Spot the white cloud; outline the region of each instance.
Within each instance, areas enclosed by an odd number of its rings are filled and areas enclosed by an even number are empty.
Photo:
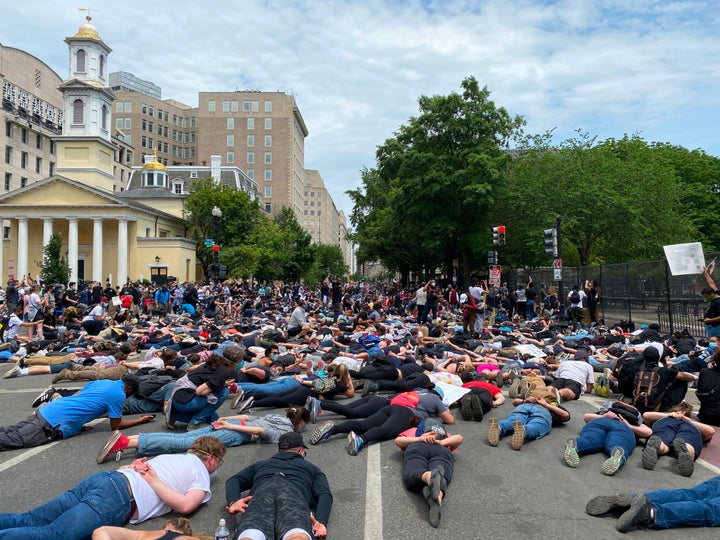
[[[719,115],[716,96],[720,81],[720,10],[715,0],[557,0],[399,0],[392,2],[381,0],[262,0],[194,2],[95,1],[94,23],[105,41],[113,48],[109,69],[129,71],[163,87],[163,96],[196,106],[198,92],[243,89],[293,92],[310,132],[306,145],[306,167],[319,170],[339,207],[349,213],[351,203],[342,193],[359,185],[360,168],[375,165],[375,148],[417,112],[417,97],[458,91],[462,79],[472,74],[491,90],[494,102],[527,119],[527,131],[540,132],[556,127],[557,138],[571,137],[578,128],[605,139],[639,131],[645,139],[666,141],[720,155]],[[60,1],[29,0],[4,7],[0,42],[29,51],[65,77],[67,54],[62,39],[74,33],[84,15]]]

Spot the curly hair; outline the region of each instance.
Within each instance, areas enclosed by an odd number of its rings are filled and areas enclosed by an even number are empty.
[[[218,438],[210,435],[197,438],[190,447],[188,452],[197,456],[201,459],[205,457],[212,456],[219,460],[225,456],[227,449]]]
[[[193,530],[191,525],[190,520],[184,517],[176,517],[168,520],[167,525],[169,525],[173,531],[180,533],[186,536],[193,536]]]

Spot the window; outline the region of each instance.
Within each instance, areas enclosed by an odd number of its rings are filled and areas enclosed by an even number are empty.
[[[178,194],[178,195],[183,194],[183,183],[181,182],[173,182],[173,193]]]
[[[230,112],[230,102],[228,101],[223,101],[222,104],[222,108],[223,112]]]
[[[143,131],[147,131],[148,122],[147,120],[143,118],[141,122],[142,128]]]
[[[147,147],[147,138],[146,136],[142,136],[141,139],[141,147]]]
[[[21,131],[21,139],[22,143],[27,144],[28,140],[28,133],[26,128],[22,128]]]
[[[248,135],[247,138],[247,146],[249,147],[253,147],[254,145],[254,135]]]
[[[168,136],[169,131],[167,126],[163,126],[163,136],[167,138]]]
[[[27,178],[25,177],[21,177],[20,187],[22,188],[26,187],[27,183]]]
[[[116,126],[115,124],[116,129],[122,130],[123,128],[123,119],[121,118],[116,118]]]
[[[266,202],[265,205],[265,212],[269,214],[272,212],[272,203],[270,202]]]
[[[252,113],[253,112],[258,112],[259,110],[259,102],[257,101],[252,101],[251,106]]]
[[[124,121],[124,129],[131,129],[131,118],[125,118]]]
[[[271,164],[272,162],[272,153],[270,152],[265,152],[264,159],[264,163],[267,164]]]
[[[6,122],[6,137],[11,138],[13,137],[13,124],[10,122]]]
[[[246,174],[247,174],[249,178],[254,180],[254,169],[247,169]]]
[[[36,165],[35,167],[36,173],[41,173],[42,171],[42,158],[38,157],[36,157]]]
[[[308,215],[308,211],[306,208],[303,212],[304,215]]]
[[[311,207],[315,206],[315,201],[310,201],[310,205]]]
[[[54,162],[50,162],[49,165],[49,176],[53,176],[55,173],[55,164]]]
[[[247,118],[247,129],[254,129],[255,127],[255,119],[253,118]]]
[[[123,102],[118,101],[115,104],[116,113],[122,113],[123,111]]]
[[[10,227],[3,227],[3,239],[8,240],[10,239]]]
[[[234,163],[234,152],[227,152],[226,157],[226,161],[229,165],[230,164]]]
[[[272,145],[272,135],[265,135],[264,139],[264,143],[265,147],[271,147]]]
[[[154,115],[154,107],[150,106],[148,106],[148,115],[151,117],[155,116]]]
[[[50,154],[53,155],[55,154],[55,142],[52,140],[50,140]],[[129,143],[129,136],[128,138],[128,145]]]
[[[104,77],[105,75],[105,59],[104,55],[100,55],[99,64],[99,71],[100,77]]]
[[[313,210],[311,210],[310,213],[311,216],[314,216],[315,215],[315,211]]]
[[[264,111],[267,112],[272,112],[272,101],[265,101],[264,104]]]
[[[154,123],[151,121],[149,121],[147,125],[148,126],[148,130],[151,134],[154,130]]]
[[[5,186],[5,191],[9,191],[11,189],[12,175],[11,173],[6,172],[5,175],[5,181],[4,188]]]
[[[146,104],[143,104],[142,107],[142,114],[147,114],[148,108]]]
[[[124,112],[127,113],[131,113],[132,111],[132,102],[125,102],[124,105]]]
[[[270,169],[265,169],[264,172],[264,179],[267,181],[272,181],[272,170]]]
[[[250,112],[250,102],[248,101],[243,101],[243,112]]]
[[[248,152],[247,155],[247,163],[254,163],[254,152]]]
[[[234,129],[234,118],[227,118],[226,123],[226,128],[231,130]]]
[[[230,147],[234,146],[234,135],[227,135],[226,140],[227,138],[227,146]]]
[[[159,125],[158,124],[158,129],[157,134],[161,136],[163,135],[163,126]]]
[[[79,49],[76,54],[76,71],[83,73],[86,71],[86,54],[83,49]]]
[[[26,152],[21,152],[21,168],[26,169],[27,167],[28,157],[28,153]]]
[[[216,112],[216,103],[214,100],[210,100],[208,103],[208,112]]]
[[[108,126],[108,107],[104,104],[101,109],[101,127],[103,130],[107,130]]]
[[[264,196],[267,198],[271,198],[272,196],[272,186],[265,186],[264,191]]]
[[[191,171],[190,174],[190,178],[193,179],[197,179],[198,177],[198,172],[196,171]]]
[[[321,205],[321,201],[317,201],[317,206],[320,207]]]
[[[238,112],[238,102],[237,100],[233,100],[232,102],[231,100],[231,112]]]
[[[264,121],[264,126],[266,130],[268,130],[272,129],[272,118],[265,118]]]
[[[80,99],[76,99],[73,103],[73,124],[79,125],[83,124],[84,120],[84,102]]]

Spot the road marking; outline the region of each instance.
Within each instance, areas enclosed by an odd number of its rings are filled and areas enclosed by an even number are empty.
[[[367,472],[366,491],[365,514],[364,536],[365,540],[381,540],[383,537],[383,524],[381,478],[381,445],[377,444],[368,446],[367,453]]]
[[[701,465],[710,470],[716,474],[720,474],[720,468],[715,465],[704,460],[699,458],[696,462]]]

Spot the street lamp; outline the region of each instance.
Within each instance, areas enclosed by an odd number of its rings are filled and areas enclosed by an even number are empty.
[[[214,206],[211,212],[213,219],[215,234],[213,249],[213,257],[214,273],[215,281],[219,281],[219,237],[220,219],[222,216],[222,211],[218,206]]]

